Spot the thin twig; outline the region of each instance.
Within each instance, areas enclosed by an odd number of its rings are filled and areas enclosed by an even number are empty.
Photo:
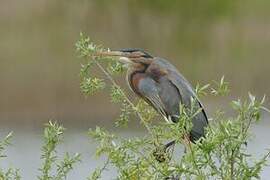
[[[105,171],[110,162],[110,161],[109,157],[108,157],[103,166],[100,170],[100,176],[104,170]]]
[[[230,164],[230,172],[231,180],[234,180],[234,161],[235,163],[234,158],[234,148],[231,153]]]
[[[137,115],[143,123],[146,128],[150,134],[154,137],[154,135],[151,130],[151,129],[145,121],[141,114],[140,114],[135,106],[131,101],[125,94],[124,92],[123,95],[125,99],[136,113]],[[109,73],[109,72],[106,71],[101,64],[94,59],[94,60],[97,65],[105,75],[111,82],[115,87],[120,88],[120,87],[111,76]]]
[[[192,162],[198,174],[198,175],[203,176],[203,174],[200,169],[199,169],[195,160],[194,152],[192,147],[190,139],[187,134],[186,132],[184,135],[184,141],[186,145],[190,151],[192,160]]]

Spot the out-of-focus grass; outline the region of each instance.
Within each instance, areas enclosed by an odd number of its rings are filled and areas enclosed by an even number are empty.
[[[79,79],[77,72],[79,67],[76,61],[73,44],[77,39],[80,31],[87,32],[96,42],[112,48],[135,47],[143,48],[155,55],[167,58],[173,62],[179,69],[194,85],[198,82],[204,83],[221,76],[225,75],[231,83],[233,97],[240,96],[246,93],[247,89],[260,96],[270,94],[270,86],[268,82],[270,37],[268,1],[264,0],[253,1],[249,0],[244,3],[240,1],[215,1],[209,0],[199,4],[194,1],[172,1],[168,2],[158,1],[154,3],[150,1],[128,1],[120,0],[111,2],[95,0],[85,1],[66,1],[62,0],[56,1],[51,0],[45,1],[38,0],[14,1],[5,0],[0,2],[0,20],[1,24],[0,33],[1,38],[0,45],[0,115],[1,121],[20,118],[21,121],[32,119],[46,119],[50,117],[72,121],[79,119],[92,120],[96,118],[107,119],[104,115],[111,116],[116,109],[112,106],[106,106],[109,112],[101,113],[107,98],[104,94],[98,94],[95,100],[87,101],[80,95],[78,87]],[[215,99],[203,100],[212,103]]]

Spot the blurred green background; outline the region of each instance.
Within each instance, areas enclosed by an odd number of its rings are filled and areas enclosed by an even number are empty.
[[[0,124],[11,124],[22,127],[34,127],[39,126],[50,118],[73,124],[73,127],[88,127],[103,123],[110,124],[113,119],[117,118],[118,108],[109,102],[109,97],[106,91],[97,94],[87,99],[79,92],[79,60],[76,56],[74,45],[79,36],[79,32],[83,32],[91,37],[93,41],[106,47],[114,48],[137,47],[142,48],[154,55],[169,59],[194,86],[197,82],[206,83],[219,79],[223,74],[230,83],[232,96],[224,100],[215,98],[204,98],[203,101],[206,105],[207,111],[211,113],[217,106],[222,107],[228,100],[246,96],[249,91],[258,96],[270,95],[269,73],[270,69],[270,0],[248,0],[244,1],[236,0],[155,0],[146,0],[142,1],[134,0],[116,0],[112,1],[94,0],[0,0]],[[120,77],[119,81],[124,82],[124,77]]]
[[[225,74],[226,80],[230,82],[231,92],[230,96],[226,98],[207,97],[202,99],[207,111],[210,115],[218,108],[228,108],[229,100],[246,97],[249,91],[261,98],[264,94],[270,97],[270,85],[269,81],[270,67],[270,0],[140,0],[9,0],[0,0],[0,132],[1,138],[10,131],[14,131],[13,146],[8,149],[8,160],[0,162],[1,167],[16,167],[21,169],[23,179],[34,179],[38,173],[43,124],[50,119],[56,119],[68,128],[64,143],[60,147],[59,152],[69,151],[82,153],[83,161],[71,174],[70,179],[83,179],[103,161],[91,158],[95,151],[95,144],[89,140],[86,134],[89,127],[102,126],[112,127],[119,114],[119,108],[109,101],[108,89],[86,99],[81,93],[79,87],[80,80],[79,76],[80,62],[75,52],[75,43],[79,37],[79,33],[83,32],[91,37],[94,42],[113,49],[131,47],[142,48],[153,55],[163,57],[171,61],[194,86],[198,82],[202,84],[217,80]],[[269,136],[269,118],[264,117],[262,122],[253,129],[257,137],[251,143],[250,150],[259,156],[270,144],[264,140]],[[126,137],[132,137],[142,133],[138,129],[131,131],[127,129],[118,129],[113,132],[121,133]],[[116,78],[126,89],[125,76]],[[132,129],[141,127],[138,121],[134,119]],[[269,168],[264,171],[263,177],[269,177]],[[113,177],[112,172],[108,172],[105,179]],[[267,97],[268,108],[270,103]],[[130,96],[134,95],[128,90]]]

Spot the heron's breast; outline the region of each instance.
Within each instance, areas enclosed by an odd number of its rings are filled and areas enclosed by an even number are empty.
[[[140,81],[144,79],[145,77],[146,79],[146,75],[143,73],[134,73],[130,75],[129,80],[129,84],[131,88],[136,94],[141,95],[139,89],[139,85]]]
[[[163,76],[167,75],[167,70],[163,68],[162,68],[159,66],[154,64],[150,66],[147,70],[148,71],[146,71],[149,76],[153,78],[151,79],[153,79],[158,82]]]

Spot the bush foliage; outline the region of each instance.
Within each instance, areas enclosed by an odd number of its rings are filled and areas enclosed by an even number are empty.
[[[77,153],[73,155],[68,154],[70,153],[65,153],[64,157],[61,159],[57,153],[56,149],[59,144],[63,141],[63,136],[64,128],[56,123],[51,121],[45,126],[43,137],[44,142],[42,148],[42,152],[41,156],[42,164],[40,168],[39,167],[40,175],[36,179],[43,180],[63,180],[67,178],[68,173],[72,170],[75,164],[80,161],[80,154]],[[18,180],[22,179],[18,170],[20,169],[10,168],[6,170],[0,169],[0,180]],[[10,141],[13,133],[9,133],[0,143],[0,150],[1,158],[6,157],[3,152],[8,145],[10,145]]]
[[[249,92],[247,100],[237,100],[230,103],[235,112],[235,116],[225,117],[223,110],[218,110],[210,120],[210,124],[206,131],[206,136],[195,144],[191,143],[184,138],[192,127],[191,119],[202,110],[195,107],[194,99],[191,99],[191,108],[189,109],[180,106],[180,117],[178,123],[165,123],[155,110],[142,100],[138,99],[132,100],[118,83],[114,77],[125,72],[124,67],[113,58],[103,58],[97,54],[101,51],[110,51],[102,47],[96,45],[87,37],[81,34],[80,39],[76,44],[76,50],[83,59],[80,72],[81,81],[80,86],[82,93],[88,96],[106,88],[110,89],[111,102],[119,105],[120,109],[119,117],[115,121],[115,126],[119,128],[129,126],[129,121],[132,117],[136,117],[147,132],[143,137],[137,137],[129,138],[118,136],[101,127],[97,127],[89,130],[89,136],[99,144],[96,150],[96,157],[106,156],[107,158],[103,166],[97,168],[88,178],[90,180],[102,179],[102,174],[110,167],[114,167],[118,173],[116,179],[196,179],[200,180],[213,179],[231,180],[238,179],[260,179],[260,174],[270,155],[270,150],[266,150],[259,159],[254,160],[254,158],[248,151],[248,143],[251,136],[250,127],[261,119],[261,110],[270,111],[263,106],[265,98],[258,100]],[[43,137],[43,142],[41,158],[42,162],[38,179],[43,180],[61,180],[66,179],[68,174],[73,168],[75,164],[81,161],[80,154],[72,154],[66,153],[63,158],[59,158],[56,149],[59,144],[63,141],[64,128],[56,123],[50,121],[45,127]],[[215,81],[211,84],[201,85],[197,84],[195,91],[199,97],[212,95],[215,96],[226,96],[229,92],[229,85],[223,76],[220,81]],[[21,179],[19,169],[12,168],[4,169],[0,168],[0,180],[17,180]],[[0,143],[0,159],[6,158],[4,151],[9,144],[13,133],[9,133]],[[164,148],[165,143],[172,140],[176,140],[176,145],[168,149]],[[97,68],[104,74],[100,78],[90,70]],[[183,153],[176,153],[185,148]]]
[[[192,126],[191,120],[193,116],[197,114],[199,110],[193,105],[188,109],[181,107],[180,109],[181,115],[178,123],[165,123],[153,109],[141,100],[137,99],[133,101],[129,98],[127,94],[118,84],[114,78],[115,75],[124,72],[124,68],[114,59],[109,59],[98,55],[98,52],[108,50],[91,42],[90,38],[81,34],[80,39],[76,44],[76,48],[81,57],[84,57],[80,74],[82,81],[81,90],[87,95],[91,95],[97,91],[106,87],[111,89],[111,101],[120,105],[120,114],[115,124],[117,127],[122,126],[127,126],[132,115],[135,115],[148,132],[144,137],[125,138],[117,136],[113,133],[101,127],[96,127],[96,129],[90,129],[89,134],[99,145],[96,151],[97,156],[105,155],[108,159],[105,163],[103,167],[97,169],[89,179],[97,179],[102,178],[102,172],[106,170],[109,164],[116,168],[118,173],[116,179],[209,179],[209,178],[226,180],[233,179],[250,179],[255,178],[259,179],[262,168],[266,165],[266,161],[269,156],[270,151],[266,149],[260,160],[253,161],[252,155],[248,153],[247,148],[249,139],[251,135],[249,130],[252,124],[258,122],[261,117],[261,110],[267,110],[263,105],[265,98],[259,100],[249,93],[246,101],[237,100],[231,102],[231,106],[236,112],[234,116],[230,117],[225,117],[223,111],[218,110],[212,118],[209,126],[206,131],[206,137],[194,144],[185,141],[182,137],[188,133]],[[208,95],[221,96],[227,95],[229,91],[228,84],[223,76],[219,82],[215,81],[211,84],[200,86],[196,85],[196,92],[199,97]],[[167,141],[176,139],[176,146],[181,145],[185,147],[185,152],[180,155],[176,153],[176,148],[165,150],[164,145]],[[104,76],[98,77],[90,71],[94,68],[98,68],[102,72]],[[96,83],[90,83],[87,87],[83,84],[85,78]],[[157,161],[157,157],[162,159],[162,162]]]

